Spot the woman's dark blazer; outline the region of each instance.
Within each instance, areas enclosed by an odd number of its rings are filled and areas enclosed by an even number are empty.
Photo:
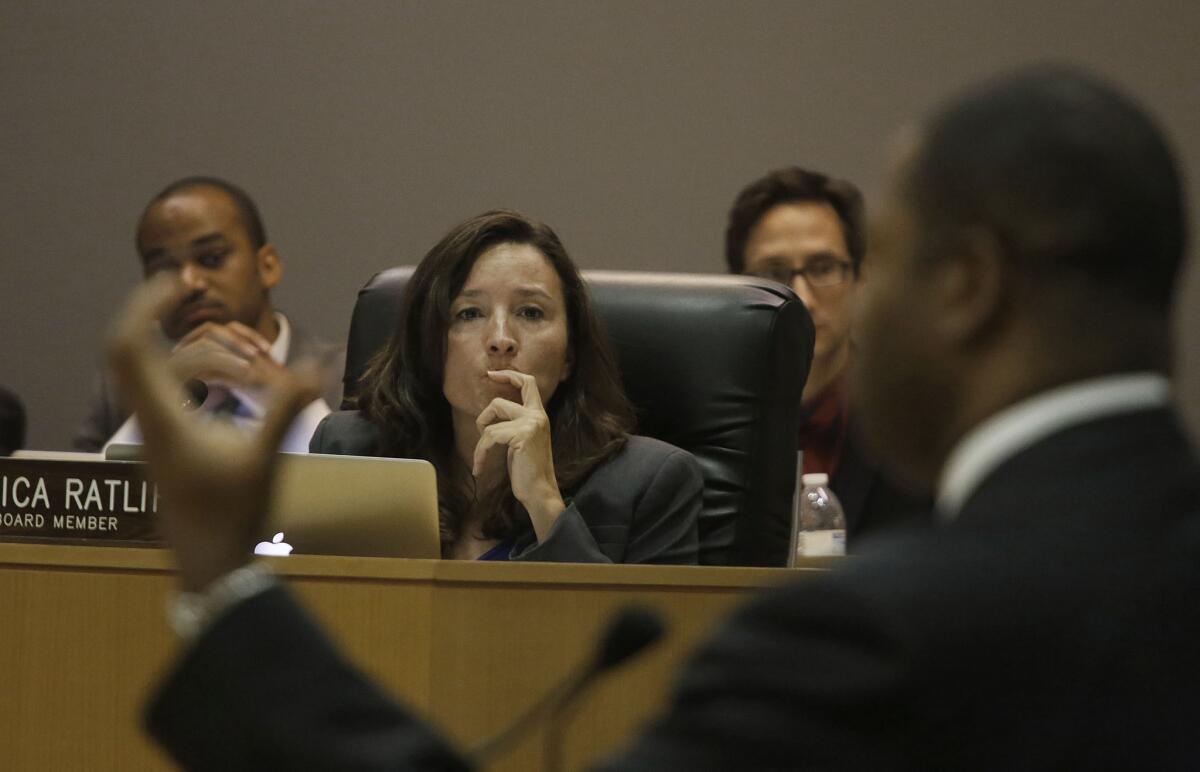
[[[514,560],[554,562],[694,564],[698,562],[698,521],[703,485],[698,463],[690,453],[656,439],[632,435],[621,449],[596,467],[574,490],[562,492],[567,506],[541,544],[530,530],[517,538],[510,557]],[[379,429],[357,411],[341,411],[325,417],[310,440],[310,452],[345,455],[382,456]]]

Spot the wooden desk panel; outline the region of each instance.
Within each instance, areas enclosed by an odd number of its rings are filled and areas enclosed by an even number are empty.
[[[0,689],[0,769],[19,770],[161,769],[165,765],[139,731],[138,712],[148,684],[170,655],[176,643],[163,621],[163,603],[173,582],[160,553],[135,554],[129,568],[52,565],[77,548],[95,554],[104,548],[33,547],[0,544],[0,659],[3,685]],[[49,565],[39,564],[44,555]]]
[[[565,751],[569,769],[612,750],[661,705],[682,655],[747,592],[797,574],[771,569],[480,563],[296,556],[273,562],[352,659],[406,703],[461,743],[475,742],[511,720],[589,655],[596,636],[614,609],[633,601],[658,609],[667,619],[672,631],[657,649],[607,678],[583,700],[570,722]],[[0,770],[158,770],[170,765],[141,732],[138,717],[146,695],[178,646],[164,621],[163,609],[174,582],[167,554],[159,550],[0,543]],[[533,770],[540,766],[541,736],[535,734],[492,764],[494,770]]]

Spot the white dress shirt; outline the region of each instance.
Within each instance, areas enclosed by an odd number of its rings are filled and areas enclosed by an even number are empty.
[[[232,387],[217,383],[208,383],[209,390],[204,402],[196,409],[200,412],[211,412],[232,394],[238,401],[238,408],[229,418],[236,425],[249,429],[255,428],[260,425],[266,409],[267,392],[260,388]],[[321,397],[306,406],[292,423],[280,446],[280,451],[306,453],[311,438],[321,420],[331,412],[331,408]],[[270,348],[269,355],[278,364],[285,365],[290,345],[290,325],[286,316],[279,312],[273,312],[279,327],[279,333]],[[141,444],[143,439],[135,416],[131,416],[105,444],[104,449],[113,444]]]
[[[1041,440],[1063,429],[1105,416],[1164,406],[1170,403],[1171,387],[1167,378],[1158,373],[1144,372],[1099,377],[1057,387],[1021,401],[998,412],[973,428],[955,445],[943,467],[937,488],[936,511],[941,522],[953,521],[968,498],[1000,464]]]

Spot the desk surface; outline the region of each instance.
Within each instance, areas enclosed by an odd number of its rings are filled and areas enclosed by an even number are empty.
[[[546,691],[587,656],[599,631],[614,610],[633,601],[659,610],[671,629],[661,646],[607,678],[582,702],[567,731],[564,756],[571,769],[614,749],[661,706],[682,657],[727,611],[751,590],[802,575],[820,562],[794,572],[777,569],[468,562],[308,556],[269,559],[314,612],[335,640],[363,670],[463,744],[488,735]],[[175,654],[177,645],[166,626],[162,608],[174,585],[169,553],[155,549],[0,543],[0,657],[6,686],[0,690],[0,768],[7,770],[79,769],[150,770],[169,766],[139,729],[140,708],[148,692]],[[540,737],[535,735],[498,760],[492,770],[528,770],[539,768]]]
[[[442,583],[499,582],[521,584],[549,583],[572,585],[672,586],[744,588],[762,586],[780,580],[780,569],[739,567],[629,565],[431,560],[388,558],[295,555],[281,558],[263,558],[278,575],[297,578],[338,577],[345,579],[367,579],[426,580]],[[115,569],[127,572],[174,573],[169,552],[162,549],[48,544],[21,542],[0,542],[0,568],[68,568]],[[805,568],[820,568],[828,560],[812,560]]]

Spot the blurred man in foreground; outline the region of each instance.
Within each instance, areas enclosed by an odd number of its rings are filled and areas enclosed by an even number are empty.
[[[177,275],[189,291],[172,307],[162,313],[161,332],[173,344],[172,365],[181,381],[205,385],[193,398],[200,410],[228,417],[231,422],[253,425],[261,418],[266,386],[276,371],[307,358],[317,359],[324,377],[324,393],[302,413],[284,448],[303,452],[316,425],[332,408],[339,407],[343,349],[316,341],[271,306],[270,292],[282,278],[284,263],[268,239],[256,206],[244,191],[223,179],[191,176],[172,183],[150,200],[138,222],[136,244],[146,278],[165,273]],[[110,443],[140,443],[141,435],[137,422],[119,400],[108,379],[102,379],[90,410],[73,443],[77,450],[98,451]]]
[[[765,594],[735,614],[686,667],[668,711],[605,770],[774,769],[875,770],[1196,769],[1200,756],[1194,725],[1200,698],[1200,467],[1168,403],[1168,307],[1186,243],[1181,183],[1161,134],[1139,108],[1108,86],[1073,71],[1038,68],[987,83],[950,103],[924,124],[895,173],[870,281],[863,288],[859,335],[864,367],[853,376],[868,438],[910,483],[936,488],[941,527],[877,540],[869,551],[833,571]],[[111,355],[122,384],[142,415],[164,501],[164,527],[190,598],[180,629],[199,634],[149,706],[149,729],[174,756],[191,769],[463,769],[461,757],[347,666],[279,582],[246,564],[265,509],[274,443],[307,395],[287,382],[260,435],[250,440],[193,424],[175,405],[168,369],[143,343],[154,300],[142,295],[117,326]]]
[[[860,537],[899,525],[928,524],[931,502],[895,488],[860,446],[857,423],[849,401],[847,377],[853,357],[851,331],[868,242],[862,194],[852,183],[795,166],[774,170],[742,189],[731,208],[726,233],[726,257],[730,272],[768,278],[793,288],[813,318],[816,335],[810,372],[802,393],[798,442],[804,473],[826,473],[842,505],[851,546],[856,550]]]

